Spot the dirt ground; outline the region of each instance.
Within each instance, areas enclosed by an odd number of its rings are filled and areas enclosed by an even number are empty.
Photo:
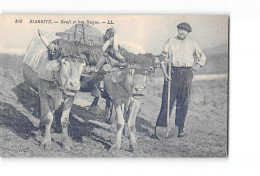
[[[52,132],[52,145],[44,149],[41,143],[42,137],[38,130],[40,114],[38,95],[24,83],[21,69],[16,67],[0,65],[0,156],[3,157],[157,157],[161,158],[168,157],[227,157],[228,141],[227,131],[228,119],[227,115],[228,113],[227,105],[228,101],[228,87],[227,78],[218,79],[214,80],[194,81],[193,85],[191,101],[185,125],[187,136],[181,139],[177,138],[177,129],[173,126],[174,122],[174,114],[172,115],[171,122],[173,137],[167,140],[159,140],[150,138],[154,131],[155,122],[160,109],[161,97],[160,85],[155,86],[158,90],[154,91],[152,87],[148,88],[147,93],[142,101],[141,109],[138,115],[136,123],[137,129],[137,142],[143,154],[134,154],[129,151],[129,135],[127,131],[123,139],[122,149],[117,153],[112,153],[108,152],[115,138],[115,125],[110,125],[105,122],[104,100],[101,100],[100,107],[90,108],[88,107],[93,98],[89,94],[79,93],[71,111],[70,119],[69,134],[73,142],[73,146],[72,150],[68,152],[61,148],[61,129],[58,116],[61,114],[58,110],[55,114],[55,122]]]

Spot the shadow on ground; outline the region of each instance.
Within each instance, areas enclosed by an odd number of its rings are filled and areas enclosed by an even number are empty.
[[[40,100],[37,92],[33,91],[25,82],[23,82],[12,89],[12,90],[16,95],[18,98],[18,102],[29,112],[35,117],[39,118],[40,120]]]
[[[15,107],[9,104],[4,102],[0,102],[0,115],[1,113],[0,120],[0,126],[3,126],[9,129],[15,133],[18,136],[24,139],[28,139],[32,137],[35,137],[35,135],[33,131],[35,131],[37,130],[29,119],[15,108]]]
[[[137,116],[136,119],[136,130],[139,132],[143,133],[148,136],[152,135],[150,134],[152,133],[148,130],[153,130],[155,128],[152,124],[152,123],[148,121],[143,118],[142,118],[139,116]]]

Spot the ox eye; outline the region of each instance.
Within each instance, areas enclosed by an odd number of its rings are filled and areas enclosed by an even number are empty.
[[[64,66],[69,67],[68,63],[67,62],[63,62]]]

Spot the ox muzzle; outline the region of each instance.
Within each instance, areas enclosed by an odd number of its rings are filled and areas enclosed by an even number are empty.
[[[143,88],[134,87],[134,89],[132,93],[132,96],[137,99],[138,99],[142,98],[145,94],[145,89]]]

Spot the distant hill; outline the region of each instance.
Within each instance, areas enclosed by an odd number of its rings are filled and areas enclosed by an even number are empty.
[[[0,65],[2,66],[16,68],[21,68],[22,65],[22,61],[24,56],[18,55],[13,54],[13,55],[10,54],[0,53]]]
[[[196,72],[196,74],[213,74],[224,73],[228,73],[228,57],[229,59],[228,50],[228,44],[223,44],[216,47],[208,49],[205,49],[204,52],[207,58],[207,60],[205,66]]]
[[[207,49],[204,51],[208,54],[215,54],[224,53],[228,53],[228,44],[224,44],[211,48]]]

